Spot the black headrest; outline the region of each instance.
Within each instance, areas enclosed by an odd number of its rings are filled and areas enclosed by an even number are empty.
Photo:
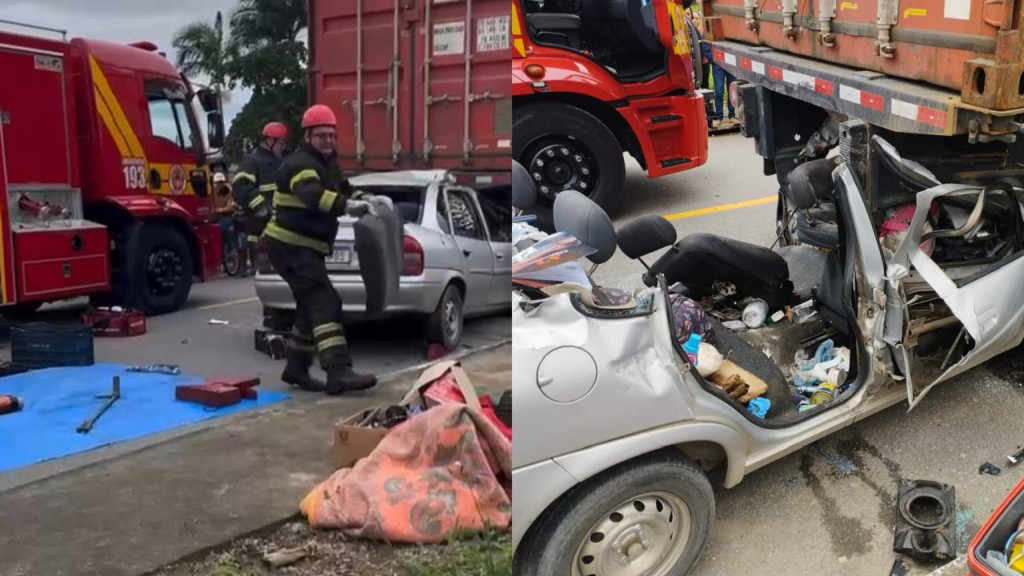
[[[835,159],[820,159],[804,163],[796,167],[790,174],[788,178],[788,198],[797,209],[807,209],[817,205],[819,201],[833,201],[834,185],[832,173],[837,164]]]
[[[641,216],[630,221],[618,229],[616,233],[619,248],[628,258],[635,259],[642,257],[660,249],[670,246],[675,243],[677,236],[676,230],[672,224],[662,216],[652,215]]]
[[[522,210],[528,210],[532,208],[536,202],[537,193],[535,183],[527,170],[518,161],[513,161],[511,176],[513,196],[512,203],[515,208]]]
[[[579,192],[569,190],[560,192],[556,197],[553,212],[555,228],[557,232],[566,232],[597,251],[588,257],[595,264],[604,263],[613,256],[616,249],[616,234],[610,218],[597,204]]]

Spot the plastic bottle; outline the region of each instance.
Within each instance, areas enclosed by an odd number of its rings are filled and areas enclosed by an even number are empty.
[[[810,403],[816,405],[824,404],[832,400],[834,396],[835,385],[829,382],[823,382],[818,388],[818,390],[811,396]]]
[[[697,359],[701,340],[701,336],[698,334],[691,334],[683,346],[683,349],[689,359],[692,366],[696,367],[698,363]]]

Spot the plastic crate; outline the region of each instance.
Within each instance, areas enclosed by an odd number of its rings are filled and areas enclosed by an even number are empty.
[[[75,325],[60,325],[37,322],[13,326],[11,330],[11,362],[14,368],[24,370],[65,366],[86,366],[94,364],[93,330],[91,326]]]

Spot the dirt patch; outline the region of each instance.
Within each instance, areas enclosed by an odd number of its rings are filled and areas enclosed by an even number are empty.
[[[511,544],[507,535],[468,536],[443,545],[395,545],[348,539],[339,532],[313,530],[306,522],[296,521],[284,525],[267,535],[239,539],[196,559],[173,564],[156,572],[151,576],[322,576],[328,574],[370,576],[437,576],[452,574],[463,576],[511,576]],[[304,545],[310,556],[290,566],[272,569],[263,564],[263,556],[270,552]]]

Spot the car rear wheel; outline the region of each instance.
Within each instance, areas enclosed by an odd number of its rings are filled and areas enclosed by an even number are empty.
[[[714,514],[714,495],[706,476],[692,461],[672,451],[662,451],[635,459],[603,473],[573,488],[540,517],[516,555],[514,572],[523,576],[562,574],[573,576],[684,576],[695,565],[707,541]]]
[[[438,343],[444,346],[448,351],[455,351],[461,339],[464,321],[463,298],[459,289],[454,285],[449,285],[445,290],[434,313],[427,320],[426,331],[428,340],[432,343]]]

